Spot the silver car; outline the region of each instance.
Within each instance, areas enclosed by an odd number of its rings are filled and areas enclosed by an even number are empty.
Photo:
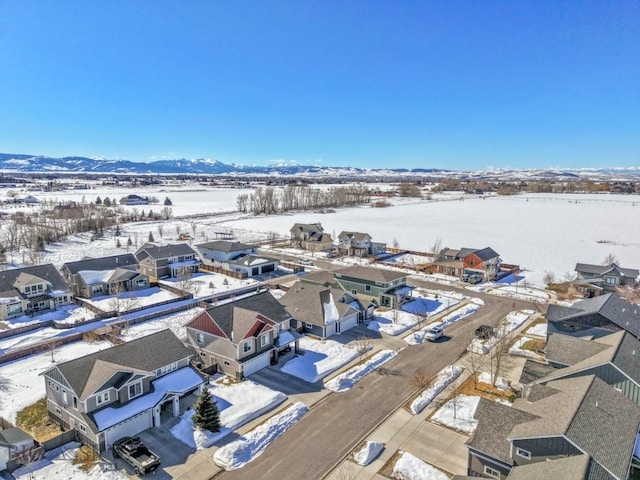
[[[436,341],[443,336],[443,329],[440,327],[430,327],[432,328],[428,328],[425,332],[424,338],[427,340],[434,342]]]

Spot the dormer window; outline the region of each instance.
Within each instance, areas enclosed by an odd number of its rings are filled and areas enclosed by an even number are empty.
[[[135,398],[136,397],[142,394],[142,387],[141,382],[137,382],[137,383],[129,385],[128,389],[129,399]]]
[[[100,394],[99,393],[96,397],[96,401],[97,405],[101,405],[104,403],[108,402],[110,398],[110,394],[109,391],[107,391]]]
[[[249,341],[245,341],[243,344],[243,352],[246,353],[250,352],[252,349],[252,343],[249,339]]]
[[[606,279],[605,280],[607,285],[616,285],[616,277],[608,276],[604,278]]]

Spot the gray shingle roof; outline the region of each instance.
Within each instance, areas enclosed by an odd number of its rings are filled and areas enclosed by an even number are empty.
[[[576,455],[568,457],[534,463],[526,465],[517,466],[512,469],[507,478],[509,480],[532,480],[551,479],[574,480],[583,480],[586,478],[591,460],[589,455]]]
[[[567,366],[574,365],[606,349],[610,348],[609,345],[595,341],[591,341],[576,337],[559,334],[551,334],[548,339],[545,351],[547,360]]]
[[[519,383],[525,385],[530,384],[539,379],[544,377],[553,372],[557,370],[549,365],[540,363],[527,358],[523,367],[519,381]]]
[[[33,441],[32,437],[18,427],[13,427],[9,428],[0,430],[0,445],[4,445],[11,446],[16,445],[20,443],[25,442],[30,440]]]
[[[137,266],[137,260],[133,254],[129,253],[127,254],[117,255],[97,258],[85,259],[79,261],[69,262],[63,264],[72,274],[76,274],[80,271],[87,270],[98,271],[109,270],[113,270],[120,267]]]
[[[335,274],[339,274],[345,277],[350,277],[352,278],[385,283],[407,277],[409,274],[385,269],[357,266],[353,266],[342,269],[336,271]]]
[[[197,253],[186,243],[179,243],[163,245],[158,245],[151,243],[146,243],[135,253],[135,257],[139,260],[147,256],[148,255],[155,259],[163,259],[178,256],[193,254]]]
[[[623,268],[614,263],[607,265],[595,265],[591,264],[577,263],[575,269],[576,272],[581,273],[588,273],[596,275],[603,275],[610,272],[615,272],[623,276],[632,278],[636,278],[640,275],[640,271],[637,269]]]
[[[340,239],[344,237],[347,237],[359,242],[366,240],[368,238],[366,237],[371,238],[370,234],[360,232],[344,231],[339,234],[338,238]]]
[[[98,378],[97,383],[101,384],[107,380],[120,369],[124,368],[134,371],[152,372],[160,367],[191,356],[193,352],[178,339],[171,331],[167,329],[126,343],[57,365],[54,369],[58,369],[78,396],[84,398],[91,393],[85,391],[87,384],[96,382],[96,378],[91,379],[96,366],[100,371],[98,376],[104,377],[101,383]],[[48,370],[42,374],[47,375]]]
[[[290,230],[291,232],[298,233],[307,232],[307,233],[316,231],[317,232],[323,232],[323,228],[320,223],[310,224],[295,223]]]
[[[246,244],[239,242],[220,240],[216,241],[212,241],[195,245],[196,248],[202,247],[207,249],[220,251],[228,253],[232,252],[248,250],[249,249],[255,249],[255,246]]]
[[[337,283],[333,273],[329,271],[325,270],[319,270],[306,273],[300,277],[300,281],[311,283],[315,283],[328,286],[326,285],[337,286]]]
[[[40,265],[8,270],[0,272],[0,292],[10,292],[15,291],[14,285],[20,276],[24,279],[35,277],[45,280],[51,285],[51,290],[69,291],[69,287],[53,264]]]
[[[356,309],[345,303],[340,303],[340,300],[344,294],[342,291],[322,286],[318,284],[306,283],[297,281],[279,301],[283,304],[295,319],[316,325],[323,326],[327,324],[326,311],[324,305],[333,302],[341,319],[351,314],[358,313]]]

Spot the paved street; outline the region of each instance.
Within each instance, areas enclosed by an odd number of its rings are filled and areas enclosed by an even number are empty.
[[[432,375],[458,358],[472,339],[474,329],[481,324],[494,325],[510,311],[514,302],[517,308],[531,308],[531,304],[493,296],[473,293],[473,296],[483,297],[486,304],[479,312],[465,321],[455,323],[446,329],[447,338],[443,341],[415,346],[405,349],[383,369],[364,378],[350,391],[340,394],[331,394],[314,406],[302,420],[269,446],[263,455],[240,470],[220,473],[214,478],[227,480],[253,478],[280,480],[284,478],[321,479],[379,424],[397,409],[414,391],[409,384],[410,377],[418,367],[423,367]],[[424,284],[431,288],[442,288],[442,285]]]

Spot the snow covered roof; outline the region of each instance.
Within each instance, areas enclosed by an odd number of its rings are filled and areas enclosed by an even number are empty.
[[[198,386],[205,382],[191,367],[184,367],[176,371],[161,377],[152,382],[153,387],[153,391],[129,402],[120,407],[107,407],[94,413],[93,416],[99,431],[103,431],[124,421],[157,405],[168,394],[176,394],[181,395]]]

